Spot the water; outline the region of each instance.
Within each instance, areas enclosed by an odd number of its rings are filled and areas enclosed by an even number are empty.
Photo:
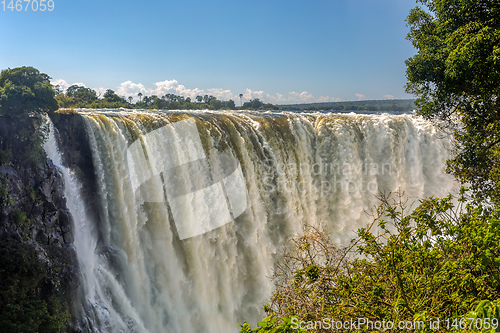
[[[410,200],[432,195],[444,196],[458,187],[452,177],[444,173],[444,164],[450,153],[451,142],[441,136],[430,123],[408,114],[388,115],[312,113],[202,112],[159,112],[104,110],[88,112],[81,111],[90,143],[99,192],[100,221],[92,221],[86,216],[78,182],[71,172],[63,167],[69,208],[75,219],[75,244],[82,270],[84,291],[83,309],[86,314],[87,330],[113,332],[238,332],[238,323],[246,320],[254,323],[264,315],[262,308],[274,290],[269,277],[283,245],[289,237],[301,232],[307,224],[327,231],[337,244],[347,244],[357,228],[365,226],[371,221],[369,211],[376,206],[378,193],[404,189]],[[60,165],[60,153],[54,148],[46,148],[51,158]]]

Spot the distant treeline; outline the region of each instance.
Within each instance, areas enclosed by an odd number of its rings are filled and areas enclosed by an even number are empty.
[[[149,96],[139,93],[135,102],[133,96],[124,97],[117,95],[112,89],[107,89],[101,98],[95,90],[82,86],[72,85],[64,92],[56,87],[56,99],[60,108],[118,108],[141,109],[168,109],[172,110],[187,109],[211,109],[215,110],[222,109],[228,109],[232,110],[237,109],[266,110],[278,110],[277,106],[264,103],[257,98],[242,104],[242,107],[237,107],[233,100],[225,101],[220,100],[211,95],[201,95],[197,96],[192,100],[191,98],[168,93],[162,96],[153,95]],[[240,95],[240,103],[242,96],[244,95]]]
[[[406,112],[413,111],[415,107],[414,103],[416,99],[395,99],[393,100],[371,100],[357,101],[335,102],[300,104],[278,105],[281,110],[302,110],[315,111],[324,110],[347,111],[399,111]]]

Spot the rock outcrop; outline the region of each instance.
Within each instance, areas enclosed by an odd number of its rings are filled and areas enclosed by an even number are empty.
[[[73,244],[73,224],[71,215],[66,206],[66,200],[64,196],[64,180],[50,159],[47,159],[43,166],[0,166],[0,244],[6,261],[13,258],[29,258],[30,253],[35,253],[38,260],[34,259],[29,264],[37,274],[32,274],[24,268],[28,263],[15,261],[0,270],[3,281],[12,285],[4,287],[2,291],[10,297],[1,312],[6,312],[13,303],[19,306],[21,316],[26,312],[22,307],[29,301],[35,301],[42,307],[46,307],[49,314],[60,316],[68,316],[68,318],[54,318],[63,324],[76,310],[75,298],[78,288],[78,267],[76,254]],[[2,318],[0,319],[8,322],[4,325],[18,325],[16,318]],[[30,289],[25,292],[18,286],[30,282]]]

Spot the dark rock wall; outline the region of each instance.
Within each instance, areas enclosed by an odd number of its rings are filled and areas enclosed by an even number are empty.
[[[1,323],[11,328],[5,331],[11,331],[18,327],[24,327],[22,321],[35,320],[39,317],[41,322],[39,329],[45,325],[42,311],[40,315],[26,313],[27,304],[38,304],[40,308],[48,308],[48,313],[61,317],[66,314],[69,318],[57,318],[52,321],[64,322],[69,320],[69,325],[64,325],[66,330],[71,330],[72,315],[76,313],[79,278],[77,259],[73,243],[73,222],[66,205],[64,194],[64,180],[49,158],[40,166],[0,166],[0,243],[4,256],[19,256],[23,258],[24,253],[36,252],[35,262],[30,264],[38,274],[36,275],[25,271],[26,263],[21,262],[9,264],[9,258],[2,258],[2,263],[7,266],[0,267],[0,273],[3,283],[2,296],[9,297],[9,302],[0,305]],[[3,318],[7,311],[12,311],[10,303],[17,304],[20,310],[14,313],[21,318]],[[26,290],[20,287],[32,280]],[[55,323],[49,331],[54,329]]]
[[[11,258],[0,259],[0,278],[4,284],[0,286],[0,332],[36,331],[41,332],[78,332],[86,329],[79,329],[83,317],[81,299],[80,277],[76,252],[73,244],[75,223],[67,207],[64,192],[64,178],[48,157],[43,163],[20,165],[0,166],[0,254]],[[56,114],[51,117],[56,128],[64,166],[71,169],[83,186],[83,197],[89,217],[99,222],[99,209],[96,184],[91,152],[86,133],[85,125],[81,116],[76,114]],[[38,314],[25,314],[33,302],[38,302],[40,310]],[[23,260],[28,260],[36,274],[29,273]],[[57,316],[48,324],[44,322],[44,317]],[[20,288],[22,280],[31,281],[26,287]],[[0,135],[4,140],[10,140],[8,135],[4,131]],[[17,307],[18,311],[12,316],[11,306]],[[3,304],[1,298],[5,295],[9,295]]]
[[[93,163],[91,148],[89,143],[85,125],[83,118],[78,114],[57,114],[52,119],[57,131],[58,142],[62,155],[64,165],[72,170],[82,185],[82,196],[86,204],[87,215],[94,221],[100,221],[100,216],[99,193],[97,186],[95,171]]]

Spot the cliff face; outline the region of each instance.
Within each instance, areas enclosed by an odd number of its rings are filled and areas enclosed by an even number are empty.
[[[80,331],[77,327],[81,326],[80,277],[76,252],[74,246],[74,222],[66,203],[63,177],[50,159],[44,157],[43,153],[35,155],[39,149],[22,143],[27,138],[36,138],[36,134],[30,133],[35,127],[26,126],[19,128],[12,127],[10,122],[0,117],[0,153],[4,153],[9,148],[10,162],[0,163],[0,282],[0,331],[5,332],[52,332]],[[51,118],[57,129],[64,165],[72,170],[83,185],[83,195],[90,218],[100,221],[96,195],[97,191],[91,153],[81,116],[74,114],[52,114]],[[41,159],[34,158],[41,155]]]
[[[66,206],[64,195],[64,183],[62,177],[49,158],[41,166],[0,166],[0,278],[2,282],[0,289],[0,326],[3,332],[19,332],[23,331],[56,332],[70,330],[64,323],[72,321],[71,317],[75,312],[75,297],[78,286],[78,267],[73,242],[73,229],[71,216]]]
[[[87,216],[94,221],[100,221],[100,210],[97,185],[91,150],[82,116],[78,114],[64,114],[56,113],[52,118],[53,124],[57,130],[59,142],[59,146],[62,153],[63,164],[70,169],[71,169],[82,185],[81,194],[86,205]]]

